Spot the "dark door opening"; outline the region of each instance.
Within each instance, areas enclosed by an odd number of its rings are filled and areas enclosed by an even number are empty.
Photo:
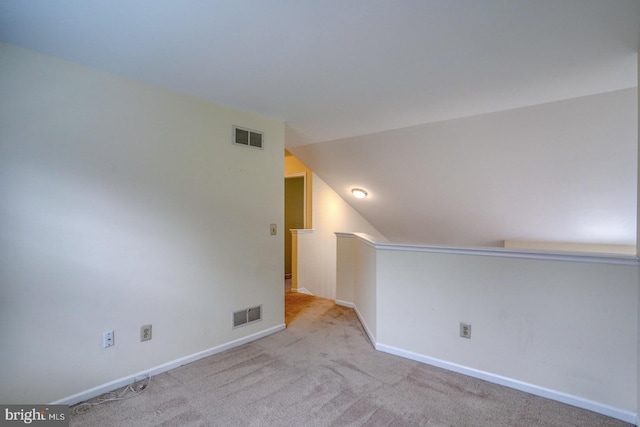
[[[305,181],[304,176],[285,177],[285,212],[284,223],[285,233],[284,237],[285,241],[285,277],[291,277],[292,269],[292,236],[291,229],[304,229],[304,213]]]

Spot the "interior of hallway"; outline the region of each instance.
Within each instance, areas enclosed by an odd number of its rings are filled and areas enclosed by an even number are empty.
[[[291,279],[285,279],[285,324],[288,326],[300,313],[311,305],[315,300],[333,304],[333,301],[322,298],[317,298],[311,295],[291,291]]]

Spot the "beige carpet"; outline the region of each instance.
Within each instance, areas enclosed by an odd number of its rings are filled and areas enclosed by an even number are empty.
[[[170,371],[152,378],[150,385],[144,392],[130,399],[93,406],[88,411],[71,416],[71,426],[429,426],[629,426],[629,424],[587,411],[373,350],[352,310],[335,305],[333,301],[287,292],[287,329],[260,340]]]

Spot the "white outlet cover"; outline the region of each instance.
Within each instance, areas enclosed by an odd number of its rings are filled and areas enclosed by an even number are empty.
[[[471,324],[469,324],[461,322],[460,325],[460,337],[466,338],[469,339],[471,338]]]
[[[114,331],[107,331],[103,333],[103,348],[106,348],[114,346]]]
[[[141,327],[140,334],[140,340],[141,342],[151,340],[152,338],[152,325],[148,324],[150,325],[144,325]]]

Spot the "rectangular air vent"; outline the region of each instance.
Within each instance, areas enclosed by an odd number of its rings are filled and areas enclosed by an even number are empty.
[[[234,138],[233,140],[234,144],[246,146],[256,148],[263,148],[263,133],[256,131],[234,126],[233,128]]]
[[[237,311],[233,313],[233,329],[241,326],[261,320],[261,305],[254,307]]]

